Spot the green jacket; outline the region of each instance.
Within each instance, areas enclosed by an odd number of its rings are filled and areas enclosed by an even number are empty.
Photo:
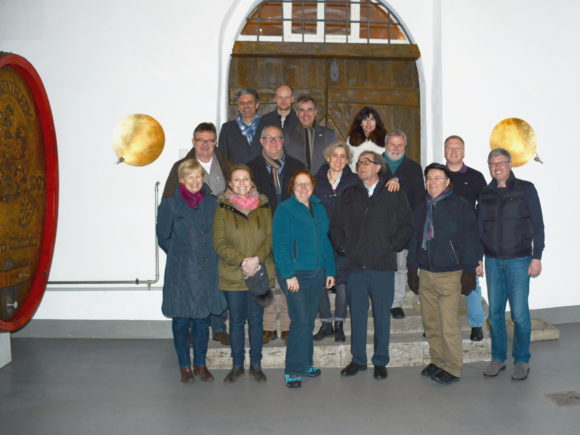
[[[258,256],[261,263],[265,263],[271,288],[275,286],[275,272],[272,251],[271,237],[272,233],[272,216],[267,197],[260,194],[259,206],[246,216],[235,208],[229,200],[223,194],[218,197],[218,205],[214,219],[213,236],[214,246],[219,258],[219,288],[224,291],[241,291],[248,290],[242,273],[241,264],[246,257]]]

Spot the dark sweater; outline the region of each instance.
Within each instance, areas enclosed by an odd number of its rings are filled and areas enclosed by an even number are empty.
[[[451,175],[451,180],[454,193],[459,196],[465,198],[475,209],[479,195],[487,183],[482,173],[465,165],[461,170],[456,172],[450,171]]]
[[[422,169],[419,164],[405,156],[403,161],[393,175],[387,164],[387,179],[398,177],[401,189],[406,194],[412,210],[413,210],[419,205],[425,202],[425,188]]]
[[[281,117],[275,108],[274,111],[267,113],[260,118],[260,128],[262,129],[266,126],[276,126],[281,129],[284,135],[289,131],[294,129],[298,124],[299,121],[296,112],[292,109],[288,115],[285,120],[284,126],[282,129],[281,122]]]

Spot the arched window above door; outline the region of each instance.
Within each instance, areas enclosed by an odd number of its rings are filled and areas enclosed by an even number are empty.
[[[411,44],[409,36],[397,17],[388,7],[375,0],[321,0],[313,1],[291,0],[262,1],[247,17],[245,26],[238,37],[238,41],[301,42],[311,42],[381,44]]]

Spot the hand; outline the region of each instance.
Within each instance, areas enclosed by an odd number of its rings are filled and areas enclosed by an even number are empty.
[[[326,279],[326,283],[325,288],[328,290],[332,288],[335,284],[335,277],[329,276],[327,276]]]
[[[466,296],[470,294],[476,287],[476,273],[472,271],[468,270],[463,270],[461,276],[460,283],[461,281],[461,294]]]
[[[532,259],[529,266],[528,270],[528,274],[532,277],[534,278],[540,275],[540,274],[542,270],[541,260],[537,259]]]
[[[296,292],[299,291],[299,283],[296,277],[291,277],[293,278],[286,279],[286,283],[288,290],[292,292]]]
[[[477,267],[476,268],[476,275],[482,277],[484,276],[484,271],[483,262],[481,261],[479,261],[479,263]]]
[[[419,291],[419,279],[418,270],[416,269],[409,269],[407,272],[407,281],[408,285],[412,292],[418,295]]]
[[[397,178],[391,178],[385,185],[385,186],[389,192],[393,192],[401,190],[400,189],[400,184]]]
[[[243,273],[247,276],[252,276],[257,272],[259,263],[259,259],[256,255],[255,257],[246,257],[242,263],[242,269]]]

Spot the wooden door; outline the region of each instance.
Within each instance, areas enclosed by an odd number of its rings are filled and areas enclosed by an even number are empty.
[[[229,74],[229,119],[233,119],[237,114],[235,95],[241,88],[248,87],[254,88],[259,92],[261,103],[260,113],[264,114],[275,109],[274,94],[278,85],[286,83],[293,87],[295,97],[305,94],[313,95],[318,105],[318,122],[336,130],[338,138],[346,140],[349,127],[357,112],[364,106],[372,106],[379,112],[387,130],[400,129],[406,132],[408,137],[407,155],[416,161],[420,161],[420,93],[416,59],[420,57],[417,45],[287,43],[261,42],[236,42],[232,55]]]

